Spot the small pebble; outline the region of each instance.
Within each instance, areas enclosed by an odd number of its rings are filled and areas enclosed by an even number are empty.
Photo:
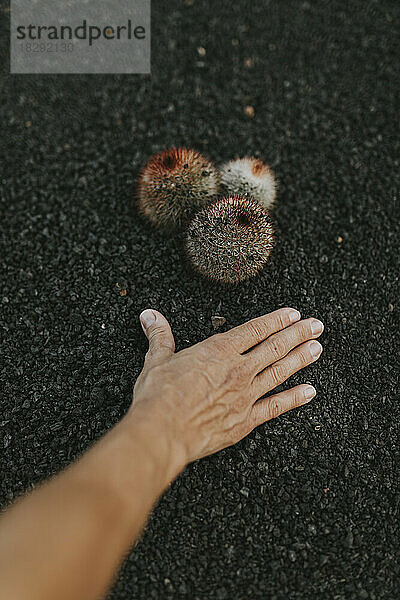
[[[212,325],[214,330],[217,330],[223,326],[226,322],[226,318],[222,316],[214,315],[216,316],[212,316],[211,319]]]

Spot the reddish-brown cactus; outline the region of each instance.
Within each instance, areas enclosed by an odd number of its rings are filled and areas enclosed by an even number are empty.
[[[186,224],[195,213],[206,205],[218,194],[220,181],[219,172],[207,158],[194,150],[183,148],[171,148],[155,155],[150,158],[140,173],[137,188],[138,210],[156,226],[169,229],[179,228]]]

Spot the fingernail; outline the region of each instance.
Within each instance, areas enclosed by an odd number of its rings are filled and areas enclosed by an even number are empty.
[[[156,318],[152,310],[148,309],[146,309],[141,313],[139,318],[143,328],[145,331],[155,322]]]
[[[322,322],[316,319],[313,319],[311,323],[311,328],[313,335],[315,335],[320,333],[323,331],[324,327]]]
[[[310,345],[310,350],[311,354],[314,358],[315,359],[319,357],[322,351],[322,345],[317,342],[312,342]]]
[[[316,390],[312,386],[308,386],[304,391],[304,396],[307,400],[311,400],[316,394]]]
[[[290,322],[294,322],[299,320],[301,316],[299,312],[300,311],[295,310],[291,310],[289,314],[289,320]]]

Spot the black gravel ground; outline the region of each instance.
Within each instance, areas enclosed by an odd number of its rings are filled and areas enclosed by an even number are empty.
[[[130,402],[132,384],[141,369],[146,346],[138,321],[139,311],[151,305],[169,317],[180,349],[212,334],[211,316],[225,315],[227,328],[286,304],[300,309],[304,316],[316,315],[326,323],[322,361],[294,380],[313,382],[319,393],[313,404],[259,428],[239,445],[188,467],[160,502],[139,547],[128,558],[109,598],[116,600],[137,598],[240,599],[394,599],[400,596],[398,459],[399,409],[399,139],[397,135],[399,108],[399,4],[393,1],[245,1],[153,0],[153,43],[152,76],[8,76],[8,11],[1,12],[3,34],[1,92],[1,173],[0,410],[1,502],[3,506],[74,459],[123,415]],[[192,272],[182,259],[180,241],[154,232],[135,212],[133,193],[135,176],[149,154],[174,144],[192,146],[219,162],[238,155],[258,155],[271,163],[281,181],[276,216],[280,236],[270,263],[258,279],[230,290],[209,285]]]

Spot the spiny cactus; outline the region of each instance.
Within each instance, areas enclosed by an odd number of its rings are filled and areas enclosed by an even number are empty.
[[[193,215],[207,204],[218,194],[220,181],[219,172],[207,158],[194,150],[183,148],[171,148],[155,155],[150,158],[139,175],[137,190],[137,196],[139,212],[149,219],[153,224],[161,228],[174,229],[179,228],[186,224]]]
[[[268,212],[253,199],[240,197],[235,195],[216,200],[198,213],[189,225],[186,241],[186,251],[194,267],[203,275],[213,280],[234,284],[254,276],[262,269],[268,260],[273,247],[274,235],[271,217]]]
[[[273,173],[270,167],[259,159],[253,158],[240,158],[238,159],[229,161],[222,165],[220,169],[221,177],[221,183],[224,193],[231,195],[235,194],[247,197],[251,197],[257,201],[266,209],[270,209],[274,202],[276,195],[277,184]]]

